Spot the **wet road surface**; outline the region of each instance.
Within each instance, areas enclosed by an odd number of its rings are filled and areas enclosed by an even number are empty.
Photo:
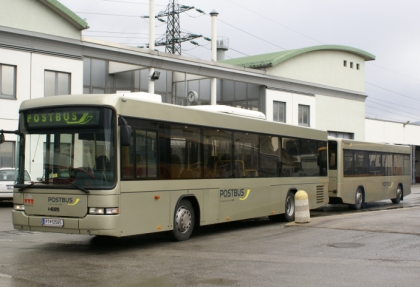
[[[344,205],[329,205],[311,212],[311,223],[297,225],[271,222],[266,218],[202,227],[189,241],[174,243],[168,233],[163,233],[122,238],[103,238],[91,236],[25,232],[12,229],[10,212],[12,208],[12,203],[0,202],[0,286],[199,286],[418,286],[420,281],[420,186],[416,185],[401,204],[395,205],[388,200],[369,204],[361,211],[350,210]]]

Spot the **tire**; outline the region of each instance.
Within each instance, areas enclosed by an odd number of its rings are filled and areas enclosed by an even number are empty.
[[[183,241],[188,239],[191,235],[193,231],[195,222],[195,217],[194,210],[190,201],[186,199],[181,199],[178,203],[175,209],[174,219],[173,226],[173,236],[176,241]]]
[[[364,198],[363,193],[361,188],[359,188],[356,190],[355,197],[355,204],[350,207],[355,210],[359,210],[363,208],[364,206]]]
[[[398,187],[396,191],[396,198],[392,199],[391,200],[393,204],[399,204],[402,198],[402,189],[401,185],[398,185]]]
[[[294,193],[291,191],[290,190],[287,194],[285,202],[285,212],[283,216],[284,221],[289,222],[291,222],[295,220],[295,204]]]

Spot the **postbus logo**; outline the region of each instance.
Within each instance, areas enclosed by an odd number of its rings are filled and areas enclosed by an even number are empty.
[[[56,112],[54,113],[35,113],[26,115],[26,121],[28,124],[35,123],[47,123],[51,124],[58,123],[63,123],[63,121],[68,125],[83,125],[88,123],[92,120],[93,116],[88,112],[79,113],[73,112]]]
[[[226,198],[224,199],[231,198],[237,198],[242,201],[247,199],[251,192],[251,190],[249,189],[245,190],[244,188],[239,188],[241,189],[220,189],[220,198]]]
[[[48,197],[47,202],[48,200],[48,203],[62,204],[66,204],[69,206],[74,206],[82,202],[79,197],[74,200],[72,197]]]

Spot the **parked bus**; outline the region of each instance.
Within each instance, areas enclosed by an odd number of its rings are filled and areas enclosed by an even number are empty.
[[[262,113],[222,106],[182,107],[159,102],[160,96],[143,93],[123,95],[76,95],[49,97],[24,101],[20,108],[17,153],[17,165],[20,172],[31,166],[33,175],[38,166],[37,181],[29,185],[24,183],[23,173],[18,175],[14,191],[13,225],[15,229],[35,231],[113,236],[117,237],[171,230],[176,240],[187,240],[195,228],[206,225],[266,216],[273,220],[294,221],[294,195],[299,189],[308,192],[310,210],[320,207],[328,203],[327,146],[327,132],[267,121]]]
[[[329,158],[329,193],[330,203],[342,203],[349,204],[355,209],[360,209],[364,207],[365,203],[389,199],[395,204],[397,204],[411,193],[411,148],[408,146],[363,142],[344,139],[329,138],[328,144]]]

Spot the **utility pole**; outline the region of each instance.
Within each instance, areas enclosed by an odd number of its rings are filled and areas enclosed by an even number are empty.
[[[183,42],[190,41],[196,38],[202,37],[202,35],[187,33],[182,34],[180,30],[180,19],[179,14],[193,9],[195,8],[193,6],[179,5],[177,0],[169,0],[169,4],[168,4],[166,9],[158,13],[156,17],[160,21],[164,22],[160,17],[167,17],[167,27],[165,36],[155,42],[155,46],[165,46],[165,52],[173,54],[177,54],[181,55],[181,43]],[[153,14],[148,17],[152,18]],[[150,46],[150,40],[149,42],[149,48]],[[196,9],[198,11],[202,10]]]

